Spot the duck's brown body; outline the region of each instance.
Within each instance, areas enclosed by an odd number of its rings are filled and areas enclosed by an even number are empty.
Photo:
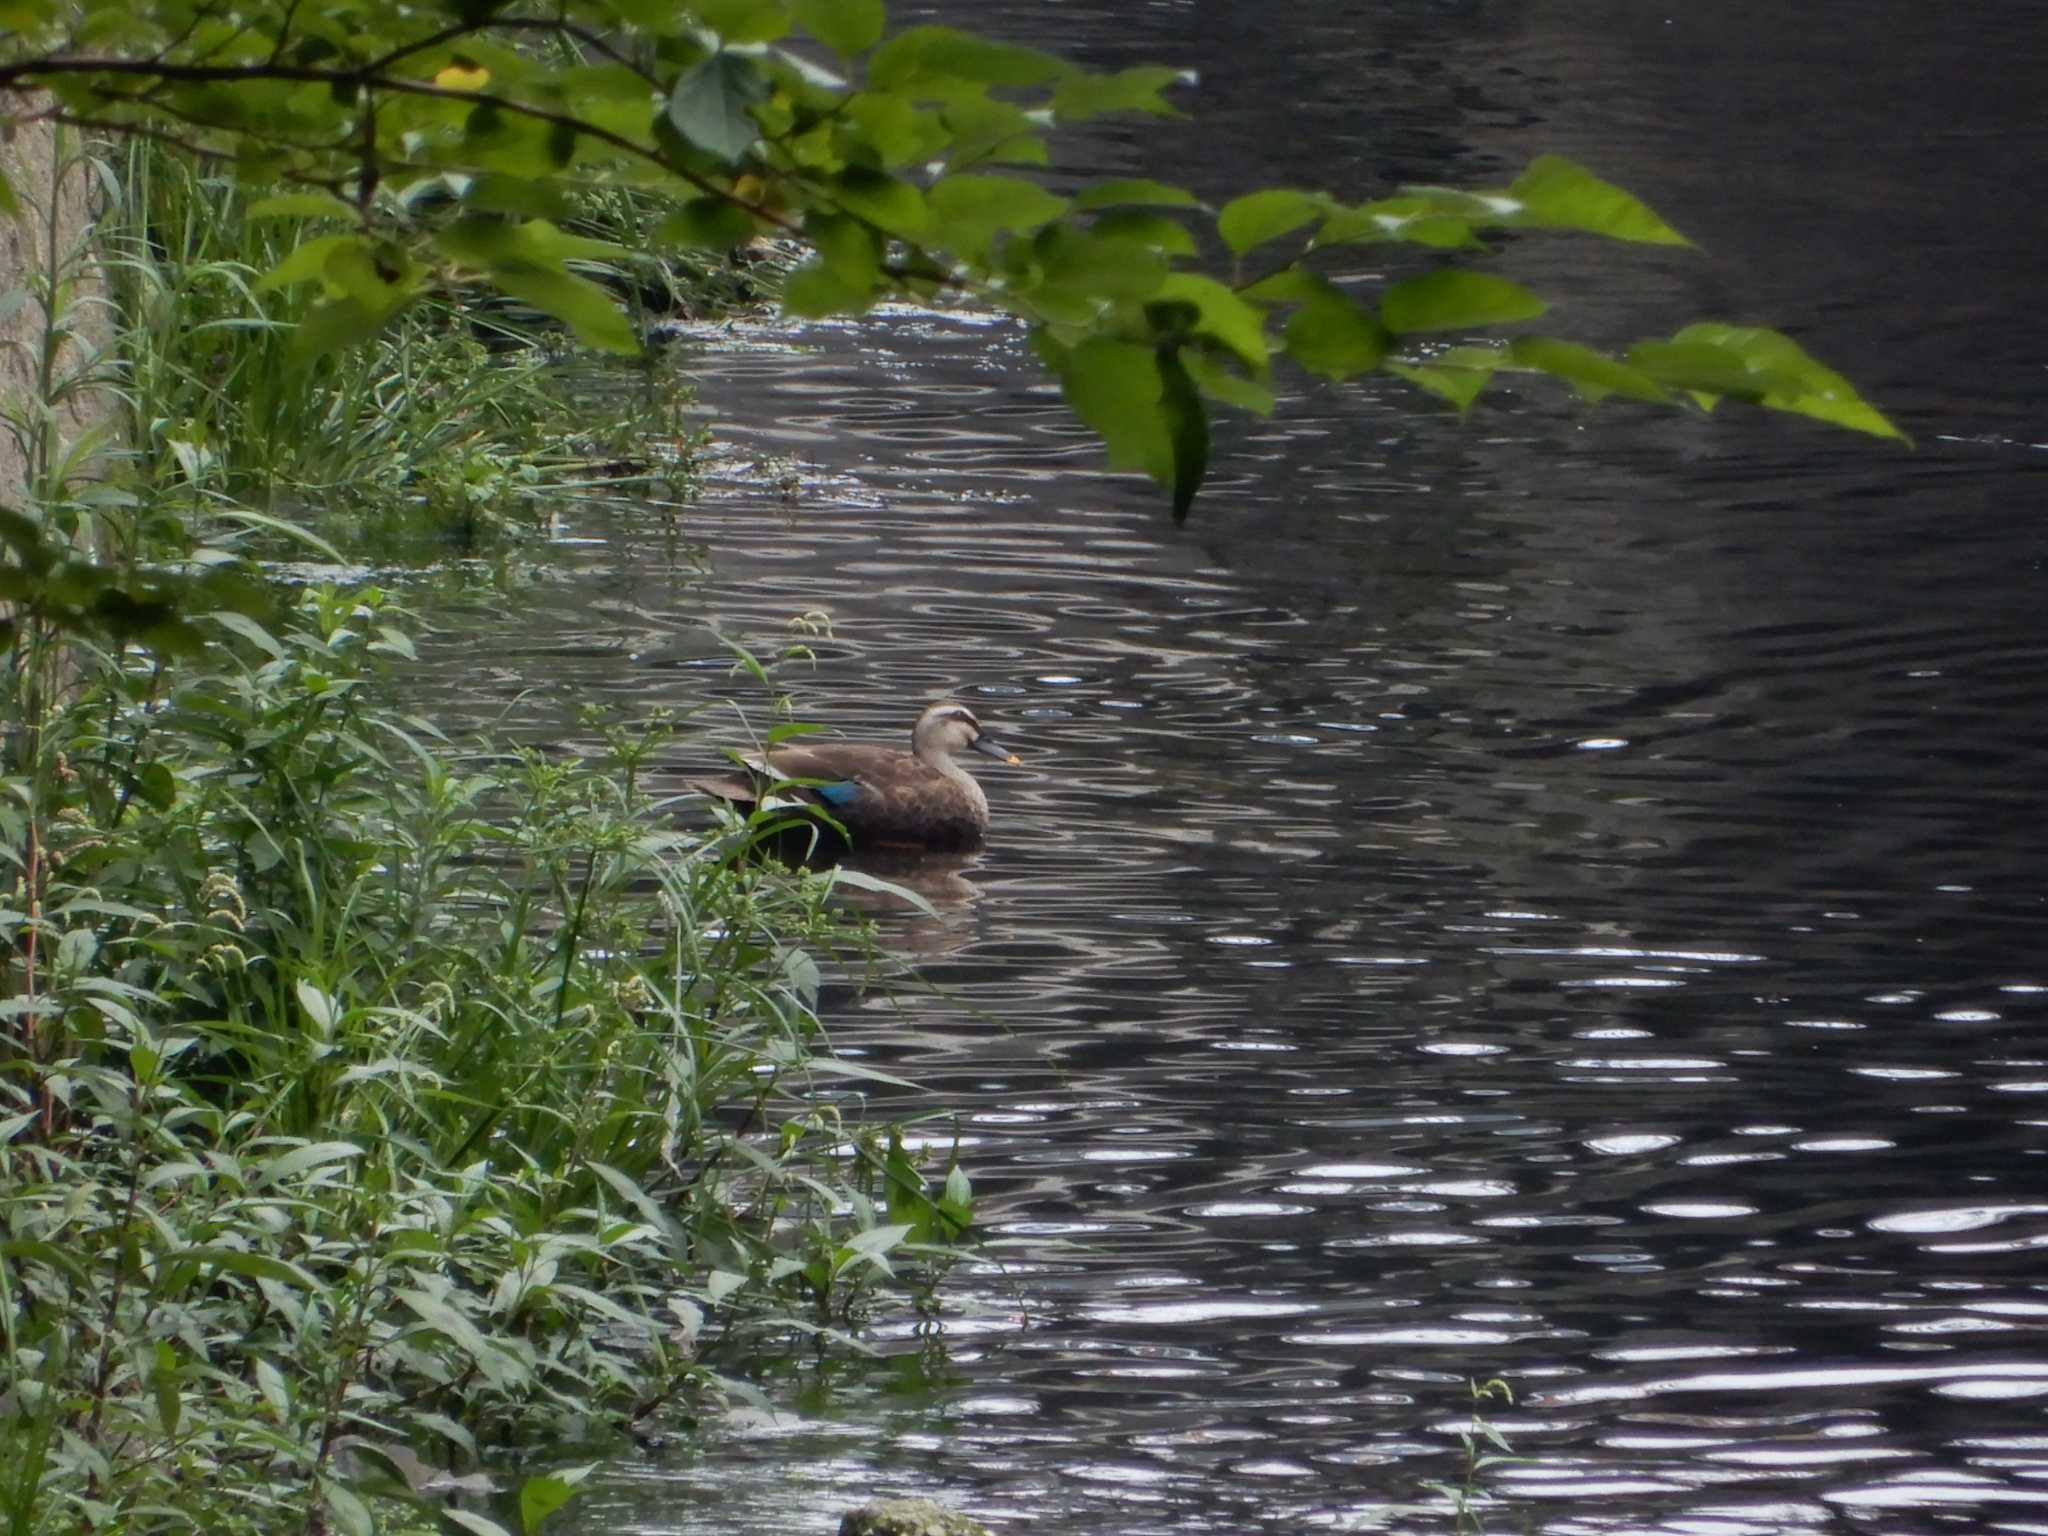
[[[952,754],[969,748],[1014,763],[1018,760],[984,736],[972,713],[957,704],[937,704],[926,710],[913,730],[911,752],[870,745],[826,743],[780,747],[744,760],[752,777],[691,778],[689,784],[750,814],[761,803],[815,806],[843,827],[854,846],[954,850],[977,846],[988,828],[989,808],[985,794]]]

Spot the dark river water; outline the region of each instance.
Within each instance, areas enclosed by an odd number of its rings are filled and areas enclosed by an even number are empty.
[[[1712,418],[1576,408],[1545,388],[1494,397],[1463,424],[1385,380],[1297,393],[1271,422],[1224,426],[1213,481],[1183,530],[1149,486],[1106,474],[1007,322],[898,310],[866,324],[708,331],[684,360],[717,418],[718,468],[684,532],[710,552],[702,581],[655,527],[593,512],[537,602],[466,641],[462,688],[553,731],[570,701],[693,708],[726,740],[769,695],[730,672],[708,627],[772,653],[798,613],[830,616],[814,662],[777,672],[805,715],[860,739],[897,740],[930,697],[965,698],[1026,765],[983,772],[997,822],[985,852],[916,873],[940,915],[885,914],[882,936],[935,990],[831,1001],[836,1041],[924,1088],[890,1105],[957,1124],[992,1246],[949,1293],[952,1382],[932,1399],[862,1388],[610,1467],[559,1524],[584,1533],[829,1532],[841,1509],[883,1490],[934,1492],[1006,1529],[1099,1533],[1449,1529],[1423,1485],[1454,1474],[1468,1378],[1507,1377],[1518,1401],[1488,1413],[1528,1460],[1489,1474],[1498,1528],[1561,1533],[2048,1532],[2048,320],[2048,7],[2035,0],[1837,5],[1162,0],[1138,4],[961,6],[950,18],[1109,66],[1154,59],[1200,70],[1190,123],[1106,128],[1073,146],[1082,168],[1232,188],[1310,182],[1356,197],[1401,179],[1497,184],[1539,151],[1567,152],[1644,195],[1704,248],[1683,254],[1530,239],[1501,264],[1559,299],[1558,330],[1614,342],[1703,316],[1786,325],[1896,416],[1916,451],[1730,408]]]

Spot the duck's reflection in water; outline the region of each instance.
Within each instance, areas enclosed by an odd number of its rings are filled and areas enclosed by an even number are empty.
[[[837,894],[851,907],[876,921],[884,929],[883,942],[888,949],[926,956],[951,952],[975,936],[971,910],[983,893],[969,875],[985,858],[981,851],[958,853],[924,853],[896,850],[876,850],[848,855],[831,866]]]
[[[975,940],[979,930],[973,908],[984,893],[969,875],[982,860],[983,853],[922,853],[904,850],[878,850],[848,855],[826,866],[833,876],[835,897],[874,922],[882,949],[902,959],[923,961],[953,953]]]

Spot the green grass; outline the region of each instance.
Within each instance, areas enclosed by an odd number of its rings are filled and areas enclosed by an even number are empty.
[[[158,494],[200,515],[220,506],[250,507],[316,522],[331,537],[374,556],[427,558],[475,551],[543,529],[568,497],[592,493],[676,500],[697,438],[681,377],[657,358],[635,371],[615,370],[594,388],[589,370],[564,362],[560,334],[477,293],[454,292],[422,301],[361,347],[307,364],[291,356],[290,339],[318,286],[269,287],[264,277],[316,230],[295,219],[251,220],[231,178],[202,172],[153,145],[129,145],[104,241],[104,267],[127,323],[118,350],[121,387],[131,405],[136,473]],[[631,205],[594,201],[593,217],[638,218]],[[644,274],[611,272],[621,288],[636,288]]]

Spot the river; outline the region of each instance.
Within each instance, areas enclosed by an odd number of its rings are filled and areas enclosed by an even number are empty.
[[[939,914],[885,913],[882,936],[934,985],[892,998],[832,995],[839,1045],[916,1082],[973,1175],[992,1246],[948,1293],[949,1380],[938,1392],[894,1396],[873,1380],[611,1466],[559,1522],[564,1531],[672,1536],[833,1530],[838,1511],[883,1489],[934,1493],[1009,1530],[1139,1533],[1449,1529],[1422,1486],[1455,1475],[1468,1378],[1506,1377],[1517,1401],[1487,1411],[1525,1460],[1488,1473],[1503,1529],[1691,1535],[2048,1530],[2048,707],[2048,326],[2042,308],[2048,13],[2032,0],[1810,7],[1462,0],[1005,4],[940,13],[1104,68],[1149,59],[1199,71],[1186,124],[1107,125],[1073,145],[1079,168],[1231,189],[1308,181],[1356,198],[1401,179],[1497,184],[1540,151],[1569,153],[1642,195],[1701,245],[1690,253],[1523,239],[1500,264],[1559,301],[1558,330],[1614,342],[1704,316],[1790,327],[1916,437],[1912,451],[1730,407],[1712,417],[1578,407],[1538,386],[1493,396],[1463,423],[1385,379],[1298,390],[1271,422],[1225,426],[1211,483],[1183,529],[1148,485],[1107,475],[1007,322],[899,309],[860,325],[743,324],[700,337],[685,360],[718,418],[714,477],[684,533],[709,551],[703,577],[661,531],[593,511],[547,591],[459,644],[463,696],[557,733],[572,700],[637,709],[766,705],[705,626],[772,653],[798,613],[829,616],[812,662],[779,672],[804,713],[858,739],[897,740],[928,697],[963,697],[1025,764],[983,772],[997,821],[986,851],[919,874]]]

